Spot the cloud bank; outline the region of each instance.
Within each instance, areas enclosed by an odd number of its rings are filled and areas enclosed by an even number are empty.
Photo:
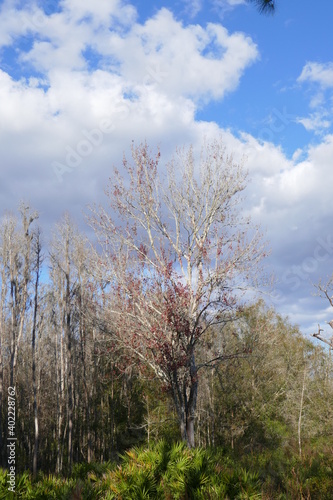
[[[27,199],[40,211],[43,224],[53,224],[66,209],[80,220],[82,208],[95,201],[102,201],[104,188],[115,164],[120,164],[124,151],[128,153],[131,142],[146,140],[153,146],[159,146],[167,159],[177,145],[192,143],[199,146],[204,138],[222,136],[227,147],[240,162],[245,156],[251,179],[247,192],[246,209],[266,231],[272,248],[270,264],[277,274],[278,291],[272,299],[284,312],[292,312],[291,319],[299,319],[311,283],[333,263],[331,220],[333,209],[331,202],[333,139],[330,128],[332,116],[333,63],[306,62],[296,83],[301,87],[311,86],[310,115],[296,119],[309,130],[322,131],[320,141],[288,157],[280,146],[274,144],[277,132],[286,131],[293,121],[284,108],[274,108],[271,121],[262,131],[263,140],[243,130],[236,132],[221,128],[215,121],[197,119],[198,112],[213,102],[219,102],[237,90],[247,69],[259,61],[259,49],[250,37],[243,33],[230,33],[219,23],[196,24],[180,22],[170,10],[163,8],[141,23],[134,6],[115,0],[101,0],[95,3],[85,0],[64,0],[58,3],[48,3],[41,9],[36,3],[3,2],[0,13],[0,45],[1,51],[0,80],[0,145],[1,151],[0,196],[1,211],[15,208],[21,198]],[[314,309],[307,304],[309,329]]]

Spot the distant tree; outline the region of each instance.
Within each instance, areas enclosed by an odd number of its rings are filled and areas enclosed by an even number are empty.
[[[74,339],[75,309],[74,305],[75,293],[77,286],[77,277],[74,264],[74,250],[79,236],[75,230],[68,214],[66,214],[62,222],[57,225],[56,232],[51,247],[50,257],[51,259],[51,278],[56,287],[56,299],[59,305],[61,321],[60,328],[60,355],[59,378],[60,382],[58,426],[58,448],[57,469],[60,471],[62,467],[62,452],[60,442],[61,437],[65,388],[67,388],[67,420],[66,424],[67,434],[67,464],[68,472],[71,473],[73,458],[73,433],[74,407],[74,367],[75,363],[74,354]],[[64,345],[65,340],[66,348]]]
[[[29,292],[29,286],[32,280],[31,272],[33,267],[33,263],[31,254],[34,235],[31,231],[31,224],[39,217],[37,212],[32,213],[28,205],[21,204],[20,208],[21,220],[21,227],[17,229],[17,220],[13,217],[9,217],[5,223],[4,233],[8,239],[7,244],[7,279],[9,284],[10,332],[10,385],[15,386],[15,372],[17,361],[19,345],[22,338],[28,302]],[[3,247],[6,247],[5,241],[3,239]]]
[[[33,464],[33,476],[37,475],[38,452],[39,442],[39,432],[38,409],[38,387],[36,369],[36,336],[38,328],[39,292],[40,275],[41,271],[42,260],[40,235],[40,231],[38,230],[35,235],[34,246],[33,250],[35,263],[35,279],[34,288],[33,309],[32,332],[32,338],[31,342],[32,350],[32,374],[33,396],[34,427],[34,441]]]
[[[333,307],[333,274],[325,284],[321,281],[315,286],[318,291],[318,295],[328,301],[331,307]],[[333,335],[330,339],[324,338],[322,334],[323,330],[318,323],[318,332],[314,333],[313,336],[322,342],[330,346],[331,349],[333,349]],[[327,323],[333,330],[333,320],[332,320]]]
[[[67,213],[61,222],[56,227],[50,249],[50,297],[56,332],[56,353],[57,407],[57,472],[63,471],[64,446],[65,440],[63,436],[67,435],[67,471],[70,472],[74,458],[74,452],[78,449],[84,430],[87,435],[86,457],[88,462],[92,460],[94,453],[92,439],[92,430],[94,409],[92,401],[97,385],[93,355],[95,341],[89,307],[90,299],[88,298],[91,285],[89,248],[87,239],[76,228]],[[82,414],[79,430],[78,419],[79,410]]]
[[[200,412],[198,416],[201,424],[200,437],[207,445],[226,444],[239,451],[249,449],[254,452],[264,448],[276,448],[282,444],[291,446],[300,456],[305,455],[309,442],[325,429],[326,409],[318,415],[318,408],[326,407],[332,384],[328,382],[325,388],[324,376],[327,372],[327,359],[321,349],[316,347],[300,333],[298,328],[259,301],[243,310],[239,316],[239,320],[233,324],[234,335],[226,337],[226,344],[232,343],[235,349],[240,337],[251,353],[247,358],[236,358],[226,362],[209,372],[204,377],[205,391],[201,390],[198,404]],[[209,431],[205,442],[205,429]],[[320,374],[320,365],[324,367]]]
[[[216,349],[196,364],[197,352],[206,352],[204,348],[210,328],[217,324],[223,325],[232,320],[239,302],[240,294],[253,284],[258,274],[258,266],[265,253],[261,237],[258,230],[250,225],[249,220],[242,217],[239,205],[239,195],[246,186],[246,175],[218,141],[206,146],[198,167],[192,148],[177,151],[177,156],[166,168],[167,175],[162,179],[159,175],[160,152],[153,156],[146,144],[132,148],[133,164],[124,159],[124,177],[116,170],[107,192],[112,212],[94,208],[91,223],[99,236],[104,253],[99,259],[100,272],[109,288],[110,327],[117,343],[148,367],[168,388],[172,396],[179,422],[182,439],[194,447],[194,421],[197,401],[198,373],[203,367],[211,367],[222,360],[244,353],[242,349],[227,354],[222,341],[216,344]]]
[[[29,290],[32,280],[31,274],[34,264],[34,259],[32,255],[32,247],[35,236],[32,226],[38,216],[38,212],[32,212],[29,206],[23,203],[19,206],[20,216],[20,226],[16,217],[9,215],[5,216],[0,227],[0,283],[1,287],[0,294],[0,444],[3,437],[3,425],[1,421],[4,389],[5,382],[4,378],[5,356],[9,354],[9,385],[14,388],[16,381],[16,370],[20,344],[23,336],[29,302]]]

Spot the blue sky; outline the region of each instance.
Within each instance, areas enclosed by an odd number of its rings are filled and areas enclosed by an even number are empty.
[[[112,171],[112,165],[120,163],[124,151],[128,152],[132,141],[147,140],[153,147],[159,145],[166,161],[177,145],[192,144],[199,148],[203,138],[222,137],[228,149],[239,162],[244,156],[251,181],[247,190],[246,209],[265,232],[272,250],[266,266],[276,275],[276,289],[266,300],[300,326],[306,335],[333,318],[330,306],[315,296],[314,284],[321,278],[325,281],[333,272],[333,206],[331,192],[333,181],[333,37],[331,27],[333,4],[327,0],[316,7],[313,2],[297,0],[290,2],[278,0],[275,16],[261,16],[253,5],[241,0],[167,1],[73,0],[31,2],[10,0],[0,2],[0,215],[6,210],[15,210],[21,198],[28,199],[40,213],[46,241],[49,229],[67,209],[84,228],[82,209],[91,202],[103,200],[103,190]]]

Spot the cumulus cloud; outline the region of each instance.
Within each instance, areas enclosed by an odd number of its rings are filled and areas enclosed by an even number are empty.
[[[317,83],[324,88],[328,88],[333,87],[333,63],[329,62],[330,63],[323,64],[315,62],[307,62],[303,68],[301,74],[298,78],[298,82],[302,83],[308,81],[312,82]]]
[[[311,99],[309,104],[310,108],[316,110],[308,116],[304,117],[299,117],[297,121],[304,126],[307,131],[314,131],[318,133],[324,133],[332,126],[333,120],[333,113],[332,100],[333,96],[332,92],[333,86],[333,63],[331,62],[325,64],[314,62],[307,62],[303,68],[301,73],[297,80],[298,83],[303,85],[310,85],[312,91],[311,95]]]
[[[278,307],[280,311],[289,314],[292,310],[291,319],[297,321],[302,317],[302,324],[310,323],[310,319],[304,310],[304,300],[311,300],[311,305],[306,308],[315,318],[321,306],[320,301],[313,303],[314,284],[321,278],[326,279],[333,266],[333,233],[330,222],[333,216],[331,187],[333,183],[333,173],[331,168],[333,157],[333,136],[328,134],[321,143],[308,148],[304,159],[304,152],[298,152],[291,161],[281,155],[279,161],[281,172],[276,167],[277,155],[273,156],[271,150],[266,147],[260,152],[260,159],[266,161],[267,166],[273,166],[272,171],[267,167],[265,176],[254,176],[250,185],[253,201],[251,211],[252,215],[266,230],[267,237],[273,250],[268,263],[276,277],[275,291],[270,298],[274,306]],[[256,159],[254,154],[251,164]]]
[[[109,37],[110,48],[118,59],[123,75],[136,91],[140,92],[143,84],[158,84],[160,91],[172,97],[182,95],[197,100],[208,98],[220,99],[228,92],[235,90],[245,68],[256,60],[258,53],[255,45],[249,38],[240,33],[230,34],[220,25],[209,23],[206,28],[197,25],[183,26],[181,22],[175,20],[171,12],[163,9],[143,25],[136,24],[125,37],[115,32]]]
[[[217,123],[195,119],[198,109],[211,101],[220,100],[237,88],[246,69],[258,59],[258,50],[253,41],[243,33],[229,33],[221,24],[211,23],[204,25],[181,23],[168,9],[162,9],[143,23],[138,22],[135,7],[115,0],[101,0],[95,3],[87,0],[63,0],[56,10],[41,9],[33,2],[15,10],[12,2],[3,2],[0,13],[0,45],[15,47],[17,55],[16,66],[22,68],[22,77],[18,78],[3,66],[0,72],[0,146],[2,153],[0,176],[0,205],[2,210],[15,208],[20,198],[28,198],[41,213],[41,223],[52,224],[66,208],[80,219],[84,205],[103,199],[103,190],[114,165],[121,163],[123,151],[128,152],[132,139],[136,142],[147,139],[150,144],[160,146],[163,159],[168,159],[178,144],[201,144],[203,138],[222,137],[229,151],[234,151],[236,161],[245,160],[251,180],[247,189],[246,209],[265,230],[274,250],[270,261],[280,273],[280,288],[286,300],[302,296],[304,283],[322,270],[321,266],[330,261],[320,262],[314,273],[309,273],[313,260],[318,237],[326,241],[329,236],[322,214],[333,217],[330,188],[332,184],[333,137],[327,134],[320,144],[297,152],[291,159],[267,137],[259,141],[248,133],[240,131],[237,136],[229,130],[221,130]],[[300,84],[312,83],[327,92],[330,79],[330,66],[318,67],[308,62],[299,79]],[[273,134],[280,126],[287,127],[291,118],[284,113],[274,115],[269,129]],[[312,127],[325,125],[320,115],[303,118],[303,125],[312,128],[304,119],[313,120]]]
[[[331,121],[325,118],[329,114],[325,111],[324,111],[320,113],[319,112],[313,113],[308,117],[304,118],[299,118],[298,117],[297,122],[302,124],[306,130],[311,131],[321,131],[330,127],[331,123]]]
[[[89,0],[62,0],[61,3],[62,10],[74,21],[80,21],[87,18],[92,24],[93,26],[100,25],[110,26],[111,21],[115,19],[123,25],[128,25],[133,23],[136,18],[136,11],[134,7],[119,0],[100,0],[94,3]]]
[[[133,6],[117,0],[93,3],[86,0],[63,0],[57,9],[46,3],[41,9],[36,3],[23,4],[16,9],[12,2],[3,2],[0,13],[0,44],[16,48],[15,72],[3,66],[0,72],[0,146],[2,151],[1,186],[1,207],[14,209],[19,199],[29,197],[48,219],[57,219],[64,208],[77,210],[102,193],[113,163],[120,162],[124,150],[128,150],[131,140],[147,140],[153,144],[159,144],[167,156],[177,144],[194,142],[218,129],[217,125],[196,121],[195,116],[198,106],[211,99],[222,99],[226,93],[235,90],[245,69],[257,59],[258,50],[250,38],[240,33],[229,34],[221,25],[211,23],[205,26],[189,24],[185,25],[175,19],[170,11],[163,9],[143,24],[137,22],[137,14]],[[17,68],[21,69],[22,78],[17,78]]]

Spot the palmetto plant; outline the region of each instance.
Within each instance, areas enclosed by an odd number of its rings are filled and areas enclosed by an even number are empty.
[[[189,449],[184,442],[172,444],[160,441],[148,450],[143,447],[132,449],[124,454],[121,464],[114,470],[107,473],[95,486],[95,490],[99,498],[125,500],[153,499],[160,500],[219,500],[224,498],[247,499],[255,500],[261,498],[261,484],[258,474],[241,467],[223,456],[212,455],[208,450],[197,448]]]
[[[98,489],[100,495],[107,494],[102,498],[117,499],[129,499],[133,500],[146,498],[163,499],[186,499],[205,498],[201,494],[206,486],[209,486],[210,476],[213,470],[213,463],[208,452],[201,449],[189,449],[184,442],[171,445],[165,442],[159,442],[151,449],[135,448],[127,452],[122,458],[122,464],[115,470],[105,475]],[[209,498],[221,498],[221,496],[214,495]],[[214,493],[213,488],[210,493]]]

